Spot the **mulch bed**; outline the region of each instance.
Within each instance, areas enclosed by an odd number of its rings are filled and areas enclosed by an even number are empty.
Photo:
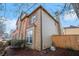
[[[5,55],[6,56],[79,56],[79,51],[74,51],[66,49],[58,48],[57,47],[56,51],[52,51],[48,50],[49,51],[46,50],[40,51],[29,49],[25,48],[27,49],[8,49]]]

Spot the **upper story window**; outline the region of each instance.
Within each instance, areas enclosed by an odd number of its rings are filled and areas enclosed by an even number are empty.
[[[36,17],[38,16],[35,15],[31,17],[31,19],[30,23],[32,24],[36,21]]]

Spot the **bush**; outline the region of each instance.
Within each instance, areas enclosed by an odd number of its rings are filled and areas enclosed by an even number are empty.
[[[0,48],[4,47],[3,46],[3,42],[1,40],[0,42]]]
[[[7,45],[6,41],[0,41],[0,55],[8,45]]]
[[[11,45],[11,41],[13,40],[8,40],[7,43],[9,45]]]
[[[15,48],[21,48],[25,47],[25,42],[27,41],[23,40],[19,40],[15,39],[17,40],[12,40],[11,42],[11,46]]]
[[[8,45],[6,41],[5,41],[0,41],[0,48],[3,47],[9,46]]]
[[[73,51],[75,50],[71,48],[67,48],[67,50],[72,51]]]

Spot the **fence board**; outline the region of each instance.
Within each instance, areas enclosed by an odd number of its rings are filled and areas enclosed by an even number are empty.
[[[71,50],[71,48],[75,50],[79,50],[79,35],[54,35],[56,36],[52,36],[52,40],[54,44],[56,47],[65,48],[70,48]]]

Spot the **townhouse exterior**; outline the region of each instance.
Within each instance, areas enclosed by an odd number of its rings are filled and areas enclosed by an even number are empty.
[[[68,27],[65,27],[63,31],[63,34],[66,35],[79,35],[79,27],[77,26],[72,26]]]
[[[18,38],[17,35],[17,30],[16,30],[12,32],[11,35],[11,39],[17,39]]]
[[[61,34],[60,21],[56,19],[54,19],[54,18],[46,9],[41,6],[38,7],[33,11],[29,14],[22,14],[19,21],[18,20],[17,29],[19,28],[18,33],[18,39],[25,39],[27,41],[27,45],[26,46],[30,47],[30,48],[38,50],[42,50],[48,48],[50,48],[52,46],[52,42],[51,37],[53,35],[60,35]]]
[[[16,23],[16,30],[12,31],[11,34],[11,39],[19,39],[20,35],[20,31],[21,25],[20,27],[21,23],[20,25],[21,22],[19,18],[18,19]]]

